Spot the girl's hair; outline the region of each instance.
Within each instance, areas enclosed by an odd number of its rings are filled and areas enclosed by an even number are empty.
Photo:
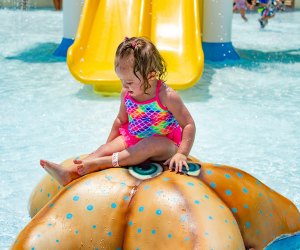
[[[124,41],[119,45],[116,52],[115,61],[115,70],[119,66],[120,60],[129,56],[133,55],[134,59],[133,72],[137,78],[141,80],[136,73],[139,72],[144,80],[144,93],[146,93],[146,90],[150,88],[150,83],[149,85],[148,77],[150,73],[154,72],[156,76],[159,80],[165,81],[166,73],[167,75],[166,68],[166,63],[153,43],[148,39],[144,37],[134,37],[128,38],[126,37]]]

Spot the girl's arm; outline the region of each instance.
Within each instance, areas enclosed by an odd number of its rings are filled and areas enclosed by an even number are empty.
[[[184,104],[180,96],[171,88],[167,87],[164,93],[160,94],[161,101],[175,117],[182,129],[182,141],[180,145],[176,154],[172,158],[167,161],[171,170],[175,164],[175,171],[181,171],[184,164],[188,168],[187,161],[187,157],[189,154],[193,145],[195,137],[196,129],[195,123],[190,113],[187,108]]]
[[[128,118],[126,108],[124,102],[125,90],[122,90],[121,93],[121,101],[120,105],[119,112],[113,123],[112,128],[106,142],[107,143],[111,141],[120,135],[119,130],[119,129],[123,123],[124,125],[128,120]]]

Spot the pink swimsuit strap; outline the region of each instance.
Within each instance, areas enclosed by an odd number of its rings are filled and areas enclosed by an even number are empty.
[[[135,103],[138,104],[148,104],[153,102],[156,101],[160,107],[161,108],[164,110],[168,110],[167,107],[162,104],[160,100],[159,95],[160,88],[163,82],[162,80],[158,80],[157,83],[155,95],[155,97],[154,97],[149,100],[141,102],[137,101],[131,97],[128,93],[128,90],[126,93],[124,97],[124,102],[127,99],[129,99]]]

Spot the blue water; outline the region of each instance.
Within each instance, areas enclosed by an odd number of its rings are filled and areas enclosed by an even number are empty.
[[[44,173],[38,163],[40,158],[45,158],[56,162],[91,151],[101,144],[105,142],[118,109],[119,101],[117,97],[102,97],[93,93],[91,86],[85,86],[74,80],[67,68],[65,61],[51,55],[62,39],[62,13],[48,10],[22,11],[0,9],[0,150],[0,249],[7,249],[18,234],[30,220],[27,210],[27,203],[31,192]],[[278,192],[289,198],[300,208],[300,85],[300,12],[278,13],[264,30],[260,30],[256,14],[249,14],[249,23],[244,23],[237,13],[233,18],[232,41],[242,57],[239,62],[215,63],[206,63],[203,76],[196,86],[188,90],[179,92],[197,122],[197,134],[195,143],[191,154],[204,161],[232,165],[247,171]]]

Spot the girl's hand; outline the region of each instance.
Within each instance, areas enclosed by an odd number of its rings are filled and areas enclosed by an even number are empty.
[[[184,154],[178,153],[177,153],[174,155],[166,161],[165,160],[164,165],[169,165],[169,169],[172,170],[175,168],[175,172],[178,173],[178,172],[182,172],[182,167],[185,166],[188,171],[189,169],[187,162],[187,158]]]

